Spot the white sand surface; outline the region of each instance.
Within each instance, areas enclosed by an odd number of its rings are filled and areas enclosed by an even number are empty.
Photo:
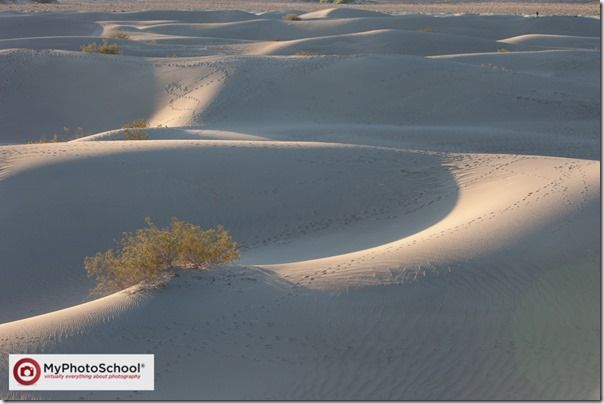
[[[494,67],[490,64],[473,65],[406,55],[388,55],[292,57],[237,56],[147,59],[120,56],[90,55],[77,52],[54,51],[6,50],[0,52],[5,74],[1,86],[6,100],[11,100],[4,109],[9,119],[0,121],[0,138],[3,143],[23,142],[53,135],[69,138],[77,126],[90,133],[118,128],[125,123],[143,117],[148,119],[152,125],[182,126],[247,133],[263,137],[273,132],[272,138],[296,140],[326,140],[325,135],[331,135],[329,126],[340,126],[339,135],[344,131],[363,132],[363,143],[381,142],[381,126],[398,138],[392,145],[412,147],[440,148],[440,141],[461,143],[464,148],[453,151],[507,152],[523,143],[539,142],[542,154],[594,158],[598,155],[599,89],[584,80],[567,80]],[[490,138],[486,146],[448,135],[455,130]],[[55,93],[52,104],[35,93]],[[111,85],[116,75],[126,80],[121,86]],[[517,151],[532,154],[534,144]],[[552,55],[563,61],[568,59],[568,54]],[[510,143],[508,133],[520,139]],[[347,143],[347,135],[334,140]],[[408,142],[407,132],[418,139]],[[53,74],[53,80],[46,80],[46,74]],[[96,94],[83,98],[82,93]],[[594,71],[593,64],[586,64]]]
[[[383,13],[368,10],[364,10],[349,8],[325,8],[317,11],[310,12],[300,15],[300,18],[305,19],[318,19],[333,18],[337,19],[346,18],[353,18],[376,17],[384,17],[388,15]]]
[[[556,79],[558,81],[582,81],[586,83],[593,83],[599,79],[598,61],[600,57],[600,52],[581,50],[547,50],[538,52],[520,52],[471,54],[434,56],[440,58],[459,62],[472,64],[487,68],[527,73]]]
[[[357,33],[287,41],[274,41],[260,51],[260,53],[270,55],[294,55],[301,52],[315,53],[319,55],[340,54],[400,54],[425,56],[442,54],[446,52],[458,53],[463,52],[495,52],[504,45],[496,41],[477,38],[469,39],[465,36],[451,34],[396,30],[374,30]],[[524,49],[515,46],[513,50]]]
[[[45,223],[32,234],[24,231],[21,236],[3,232],[1,246],[6,265],[21,268],[8,274],[9,281],[2,284],[2,294],[7,300],[0,313],[4,321],[23,317],[28,313],[39,314],[65,305],[65,298],[76,304],[86,298],[90,287],[81,268],[81,257],[95,253],[101,239],[104,247],[109,248],[122,229],[140,227],[146,215],[163,222],[175,216],[207,227],[224,224],[246,251],[267,244],[286,245],[300,236],[330,235],[336,242],[331,248],[299,250],[288,259],[314,258],[375,246],[415,232],[439,220],[454,202],[456,190],[452,177],[435,156],[388,149],[308,143],[213,141],[155,141],[151,142],[89,142],[5,147],[2,155],[5,162],[1,184],[3,197],[2,220],[6,227],[33,228],[41,221]],[[393,218],[435,203],[432,214],[410,221],[400,218],[393,224]],[[20,288],[48,288],[48,292],[34,297],[25,305]],[[20,246],[29,241],[43,249],[37,253],[23,257]],[[78,254],[65,255],[62,248],[65,244],[78,245]],[[349,184],[342,192],[333,188],[335,183]],[[88,173],[81,176],[65,177],[68,172]],[[69,189],[79,189],[76,199]],[[354,233],[353,240],[341,233]],[[87,219],[93,211],[95,220]]]
[[[0,316],[0,351],[6,353],[155,353],[156,389],[152,392],[8,392],[6,361],[0,362],[0,399],[221,399],[576,400],[600,396],[600,77],[599,20],[590,18],[457,15],[394,15],[384,8],[310,9],[306,3],[278,8],[212,11],[134,10],[125,2],[127,12],[89,11],[42,13],[0,12]],[[183,271],[163,287],[146,291],[136,287],[98,299],[87,294],[93,285],[82,270],[82,258],[112,247],[121,233],[142,227],[147,216],[163,226],[174,216],[205,227],[223,224],[242,247],[239,262],[207,271]],[[121,125],[139,118],[149,120],[148,141],[125,141]],[[120,55],[80,53],[79,46],[104,39],[120,45]],[[69,140],[77,127],[85,137],[64,142],[25,144],[42,137]],[[300,14],[301,21],[282,20],[286,14]],[[117,32],[126,32],[130,39],[110,39]]]
[[[531,34],[529,35],[522,35],[501,40],[503,42],[513,44],[523,44],[535,46],[546,46],[550,48],[571,49],[585,49],[600,50],[600,37],[581,37],[565,35],[555,35]]]

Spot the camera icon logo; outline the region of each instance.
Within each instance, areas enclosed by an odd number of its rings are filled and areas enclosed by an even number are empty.
[[[19,372],[21,377],[27,377],[29,378],[34,376],[34,370],[33,366],[26,365],[19,368]]]
[[[36,383],[39,379],[41,375],[41,368],[37,361],[31,358],[23,358],[16,362],[13,368],[13,377],[19,384],[24,385],[32,385]]]

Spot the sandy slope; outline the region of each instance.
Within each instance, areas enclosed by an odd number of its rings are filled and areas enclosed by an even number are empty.
[[[482,66],[490,69],[513,71],[525,73],[562,80],[582,81],[588,83],[596,82],[599,78],[598,61],[600,57],[600,52],[591,50],[549,50],[538,52],[523,52],[470,54],[434,56],[439,58]]]
[[[532,34],[530,35],[523,35],[505,39],[501,41],[503,42],[511,44],[523,44],[537,46],[546,46],[551,48],[572,49],[600,49],[600,37],[582,37],[563,35],[544,35]]]
[[[0,122],[2,142],[13,142],[49,137],[54,133],[64,137],[71,136],[62,129],[81,127],[89,133],[121,127],[126,122],[143,117],[150,120],[151,125],[190,126],[247,133],[262,136],[277,129],[279,138],[308,125],[308,132],[295,136],[294,140],[308,140],[315,132],[334,124],[364,131],[368,125],[389,126],[404,143],[407,131],[417,137],[416,127],[437,127],[434,135],[422,135],[407,147],[432,147],[441,136],[449,143],[449,131],[465,131],[495,138],[486,149],[476,149],[478,143],[461,141],[471,148],[456,151],[487,151],[508,152],[511,144],[505,134],[512,132],[522,143],[540,138],[541,154],[560,155],[560,151],[574,157],[595,156],[600,107],[598,89],[582,81],[571,81],[493,68],[489,65],[473,65],[402,55],[293,57],[269,58],[256,56],[208,58],[142,59],[119,56],[87,55],[74,52],[6,50],[0,53],[5,73],[0,85],[9,103],[5,111],[9,118]],[[23,93],[56,93],[51,105],[42,97],[23,97]],[[380,132],[365,132],[364,144],[380,141]],[[124,85],[114,87],[109,84],[116,75],[128,79]],[[532,146],[516,151],[531,154]],[[530,139],[524,135],[527,129],[535,134]],[[45,80],[46,74],[54,74],[54,81]],[[83,93],[97,94],[95,97],[79,97]],[[375,75],[365,76],[367,71],[380,71]],[[559,137],[561,142],[546,142]]]
[[[86,298],[90,285],[80,268],[83,257],[92,254],[99,248],[111,248],[116,235],[139,228],[147,215],[164,224],[172,215],[206,227],[224,223],[244,249],[270,244],[283,245],[300,236],[334,235],[332,247],[299,249],[289,259],[297,259],[326,256],[382,244],[430,225],[445,215],[455,198],[455,187],[448,171],[442,167],[437,158],[428,155],[370,148],[309,143],[157,141],[153,142],[83,142],[38,146],[7,147],[1,152],[5,162],[0,186],[3,200],[0,216],[5,228],[24,229],[37,228],[35,235],[28,232],[2,232],[0,248],[5,265],[15,269],[7,274],[9,281],[2,284],[2,295],[8,300],[1,309],[0,317],[6,321],[62,307],[67,299],[72,304]],[[408,221],[405,216],[425,205],[439,205],[419,220]],[[29,242],[37,246],[38,253],[24,257],[19,247]],[[22,288],[39,289],[38,297],[21,295]],[[359,232],[351,239],[338,240],[335,234]],[[344,190],[334,189],[336,183],[349,184]],[[71,254],[64,254],[64,245],[71,245]],[[70,189],[79,189],[77,195],[71,194]],[[69,177],[70,172],[84,174]],[[88,219],[94,211],[94,220]]]
[[[120,352],[154,352],[158,361],[157,392],[152,394],[55,393],[45,397],[130,398],[295,398],[300,399],[405,398],[409,399],[538,398],[587,398],[596,393],[598,358],[597,310],[588,309],[598,300],[597,263],[598,231],[591,223],[598,210],[599,164],[594,162],[510,156],[450,156],[460,195],[453,209],[436,224],[393,243],[325,259],[272,266],[223,268],[207,274],[191,273],[150,294],[121,295],[37,317],[0,325],[4,351],[42,349],[46,352],[105,352],[108,346]],[[579,360],[582,366],[567,366]],[[254,253],[244,259],[253,262]]]
[[[7,391],[7,362],[0,362],[0,398],[71,399],[579,399],[599,397],[599,335],[600,177],[599,20],[563,17],[387,15],[370,9],[338,9],[301,13],[302,22],[281,19],[289,10],[259,14],[237,11],[164,11],[32,14],[0,13],[0,259],[0,352],[90,353],[147,352],[156,354],[156,392],[145,393],[58,393],[14,394]],[[161,289],[132,289],[93,301],[81,264],[83,257],[110,247],[121,232],[140,228],[146,215],[163,225],[172,215],[206,227],[223,223],[243,247],[240,262],[211,271],[183,273]],[[128,32],[130,40],[116,40],[123,55],[92,55],[78,52],[79,46],[118,32]],[[141,117],[150,120],[149,141],[123,141],[122,124]],[[25,145],[26,141],[54,134],[67,139],[78,126],[91,135],[71,142]],[[321,53],[315,56],[295,56],[296,52]]]
[[[326,8],[321,10],[311,12],[300,15],[300,18],[305,19],[319,19],[334,18],[338,19],[345,18],[352,18],[375,17],[384,17],[388,16],[388,14],[367,10],[354,9],[350,8]]]
[[[288,41],[276,41],[261,49],[260,53],[270,55],[294,55],[301,52],[315,53],[320,55],[337,54],[401,54],[426,56],[437,55],[447,52],[457,53],[464,52],[496,52],[498,48],[506,46],[496,41],[484,40],[478,38],[470,40],[465,36],[458,36],[449,34],[396,30],[374,30],[358,33]],[[523,49],[515,47],[514,49]]]

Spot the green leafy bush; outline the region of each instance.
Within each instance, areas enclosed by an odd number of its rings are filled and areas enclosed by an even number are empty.
[[[96,278],[96,286],[91,292],[95,294],[105,294],[121,290],[142,282],[152,285],[165,276],[170,276],[177,269],[206,269],[212,265],[232,262],[239,257],[238,247],[225,229],[221,226],[204,231],[198,226],[173,218],[169,227],[159,228],[146,218],[147,227],[137,230],[133,233],[124,233],[117,249],[105,251],[84,259],[84,268],[88,276]]]

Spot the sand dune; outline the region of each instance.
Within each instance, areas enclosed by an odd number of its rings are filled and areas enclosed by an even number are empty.
[[[597,208],[599,164],[571,161],[552,160],[526,157],[472,155],[470,159],[459,158],[459,162],[453,163],[459,190],[459,197],[453,210],[442,220],[422,232],[415,233],[412,237],[372,249],[318,260],[276,266],[274,270],[286,273],[288,279],[308,287],[329,287],[332,281],[338,286],[349,284],[354,285],[400,283],[443,270],[442,263],[449,265],[459,260],[471,260],[475,257],[490,257],[494,251],[498,254],[508,246],[517,244],[525,248],[527,242],[539,244],[543,235],[536,242],[534,235],[546,226],[561,227],[560,218],[572,215],[572,211]],[[522,171],[522,179],[515,178],[510,173]],[[567,199],[568,193],[579,196],[575,201]],[[441,239],[447,239],[446,245],[441,244]],[[506,256],[517,256],[506,251]],[[532,178],[526,179],[528,171]],[[308,277],[311,267],[314,272]],[[458,173],[459,166],[465,167]],[[356,270],[345,268],[355,266]],[[539,253],[536,248],[532,253]]]
[[[75,35],[93,35],[100,32],[100,26],[90,18],[73,18],[73,16],[61,14],[51,14],[49,15],[0,13],[1,24],[0,25],[0,39],[15,38],[22,38],[46,36]]]
[[[235,122],[282,124],[286,122],[312,123],[385,124],[395,125],[476,124],[487,122],[494,127],[504,122],[507,127],[538,121],[548,125],[557,121],[563,126],[570,119],[597,121],[599,114],[598,92],[592,89],[590,98],[585,87],[563,82],[556,85],[565,93],[564,100],[553,95],[546,98],[552,83],[544,78],[500,72],[494,72],[490,69],[406,56],[372,56],[368,57],[323,57],[296,59],[288,58],[280,59],[250,58],[233,60],[235,71],[224,84],[214,101],[202,111],[198,120],[206,125],[231,125]],[[380,72],[359,81],[365,71]],[[430,89],[439,91],[439,98],[432,97]],[[513,123],[506,119],[506,115],[515,117]],[[489,86],[489,92],[483,91],[483,86]],[[316,94],[329,94],[320,98]]]
[[[2,111],[13,119],[3,119],[1,124],[2,142],[23,142],[49,136],[56,132],[59,136],[68,136],[63,133],[63,127],[74,128],[81,127],[93,133],[105,129],[120,127],[126,122],[150,115],[154,109],[154,70],[151,64],[117,56],[93,55],[55,51],[7,50],[0,52],[2,75],[1,89],[6,105]],[[41,94],[56,94],[52,101],[37,95]],[[116,76],[125,81],[118,86],[114,85]],[[54,80],[47,80],[50,75]]]
[[[4,283],[2,293],[8,300],[0,315],[4,321],[64,306],[66,300],[76,303],[87,297],[89,286],[80,267],[84,256],[93,254],[102,240],[103,248],[111,248],[115,235],[138,228],[147,216],[166,222],[173,215],[207,227],[224,223],[245,250],[267,244],[286,244],[301,234],[316,236],[324,233],[336,238],[329,249],[297,249],[296,259],[326,256],[391,241],[429,225],[445,213],[450,202],[437,204],[441,207],[420,220],[392,220],[393,216],[439,201],[452,192],[452,179],[436,158],[428,155],[370,148],[307,143],[175,142],[152,142],[79,142],[60,145],[10,147],[3,151],[4,167],[1,194],[5,195],[1,217],[5,226],[17,229],[32,228],[38,223],[45,223],[36,233],[35,242],[41,249],[38,254],[23,257],[18,246],[33,238],[27,231],[20,236],[4,232],[0,244],[4,263],[16,269],[10,273],[10,282]],[[361,229],[351,242],[348,238],[338,241],[334,234],[355,232],[355,228]],[[332,189],[336,182],[351,182],[344,192]],[[38,297],[20,297],[20,289],[26,287]],[[61,247],[67,243],[72,246],[70,254],[65,254]],[[45,184],[23,191],[23,184]],[[77,199],[68,189],[80,189]],[[86,219],[94,210],[95,220]],[[384,223],[388,223],[389,231],[380,228]],[[405,176],[405,171],[413,171],[415,175]],[[228,165],[227,161],[237,161],[237,165]],[[68,176],[69,172],[85,174]]]
[[[209,12],[185,12],[81,13],[69,16],[71,23],[63,23],[64,14],[53,14],[38,25],[39,15],[0,14],[0,50],[5,117],[0,124],[0,143],[22,143],[44,137],[70,138],[78,127],[91,134],[115,129],[134,119],[147,118],[154,125],[183,126],[246,133],[261,137],[279,127],[276,139],[305,140],[319,130],[322,136],[329,135],[316,126],[345,125],[357,133],[369,125],[399,129],[398,144],[413,147],[456,142],[443,131],[466,131],[487,136],[502,132],[531,143],[527,130],[547,140],[554,137],[564,142],[537,142],[542,146],[558,148],[539,153],[577,157],[596,155],[572,152],[578,148],[593,150],[597,136],[600,106],[598,88],[588,84],[595,80],[597,52],[543,52],[561,47],[557,40],[537,44],[521,40],[519,44],[498,41],[515,34],[550,39],[552,31],[575,36],[598,36],[598,21],[580,18],[580,25],[562,17],[527,18],[511,16],[473,16],[441,17],[414,15],[337,18],[337,14],[360,11],[337,9],[318,13],[330,17],[303,21],[282,21],[279,14],[256,16],[250,13],[231,11]],[[132,40],[108,39],[120,46],[122,55],[91,55],[78,52],[80,46],[108,37],[117,32],[126,32]],[[492,151],[534,154],[532,148],[501,140]],[[365,144],[392,145],[392,138],[386,140],[378,133],[361,141]],[[300,52],[318,57],[267,58],[261,54],[293,55]],[[473,141],[472,147],[453,151],[480,152],[490,151]],[[308,131],[307,137],[291,134],[303,127]],[[433,89],[449,88],[433,98]],[[126,85],[111,85],[118,76]],[[434,56],[432,61],[412,56]],[[479,52],[482,56],[459,56]],[[561,86],[559,91],[551,92],[552,86]],[[367,69],[376,72],[366,78]],[[49,103],[46,94],[55,94]]]
[[[8,392],[6,362],[0,362],[0,399],[223,399],[574,400],[600,397],[600,262],[600,79],[599,20],[586,18],[495,15],[389,15],[367,8],[311,9],[300,3],[300,12],[289,7],[274,11],[163,11],[52,13],[0,12],[0,277],[0,352],[154,353],[157,373],[154,392]],[[147,215],[163,226],[173,216],[206,227],[223,223],[242,248],[239,262],[207,271],[183,271],[159,289],[135,287],[98,299],[87,294],[92,284],[82,271],[82,258],[111,247],[120,233],[141,228]],[[148,141],[124,141],[123,124],[138,119],[149,120]],[[120,55],[80,53],[80,45],[105,39],[120,46]],[[77,132],[81,138],[66,142],[23,144],[41,137],[68,140]],[[282,19],[289,14],[300,15],[300,21]]]
[[[197,23],[184,22],[162,23],[144,27],[147,32],[175,35],[214,37],[249,40],[288,40],[363,32],[379,29],[420,30],[430,29],[434,32],[468,36],[496,40],[524,34],[549,34],[583,36],[598,36],[598,21],[586,19],[581,24],[565,25],[555,17],[532,18],[501,16],[486,17],[474,16],[446,17],[422,16],[403,16],[387,17],[320,19],[297,21],[285,21],[273,18],[259,18],[251,20],[239,20],[217,23]]]
[[[444,55],[435,57],[459,62],[477,65],[488,68],[505,70],[524,73],[553,78],[557,80],[570,80],[591,83],[598,80],[600,74],[597,61],[600,57],[600,52],[596,51],[574,50],[550,50],[538,52],[526,52],[470,54],[460,55]]]
[[[297,53],[314,53],[322,55],[379,54],[399,54],[429,56],[446,53],[481,52],[494,52],[504,47],[509,51],[541,49],[534,46],[524,46],[477,38],[470,40],[466,37],[447,34],[396,30],[375,30],[357,33],[322,36],[317,38],[261,42],[243,41],[239,39],[227,39],[223,38],[174,35],[174,30],[151,33],[141,28],[133,31],[130,25],[112,24],[104,26],[103,37],[79,36],[58,36],[0,40],[0,49],[26,48],[39,50],[48,49],[79,51],[81,46],[94,42],[99,44],[116,32],[131,34],[134,40],[111,39],[111,42],[119,45],[122,55],[150,57],[174,57],[211,56],[217,53],[226,55],[233,54],[293,55]]]
[[[238,41],[234,42],[229,40],[210,38],[181,38],[175,39],[169,36],[161,36],[134,42],[129,40],[111,39],[111,43],[119,44],[120,54],[126,56],[153,57],[166,58],[200,56],[210,56],[217,53],[228,54],[251,53],[258,45],[253,46]],[[52,49],[71,51],[80,51],[81,47],[92,43],[101,44],[107,37],[66,37],[52,37],[17,39],[0,40],[0,49],[10,49],[23,48],[39,50]]]
[[[499,47],[508,46],[496,41],[477,39],[470,40],[464,36],[424,32],[393,30],[372,30],[374,31],[289,41],[280,41],[272,43],[260,52],[264,54],[271,55],[291,55],[301,52],[315,53],[320,55],[339,54],[399,54],[427,56],[432,55],[438,55],[449,52],[455,53],[464,52],[496,52]]]
[[[0,39],[57,36],[77,36],[98,34],[105,23],[116,23],[144,27],[145,31],[158,31],[190,36],[210,36],[227,38],[275,40],[295,39],[362,32],[383,29],[392,29],[416,31],[430,29],[436,33],[443,33],[495,40],[530,34],[549,34],[553,35],[599,37],[599,20],[589,18],[580,18],[575,22],[573,18],[557,16],[530,18],[519,16],[482,16],[474,15],[440,16],[418,14],[347,18],[316,18],[300,21],[281,21],[284,12],[274,14],[264,13],[258,15],[236,11],[145,11],[143,12],[106,13],[93,12],[42,14],[24,14],[0,12]],[[358,10],[340,9],[323,10],[319,14],[334,16],[362,12]]]
[[[546,46],[551,48],[572,49],[585,49],[600,50],[600,37],[589,37],[560,35],[540,35],[532,34],[530,35],[523,35],[505,39],[501,41],[511,44],[522,44],[536,46]]]
[[[196,129],[190,129],[182,127],[178,128],[173,128],[157,127],[155,128],[148,128],[144,130],[146,135],[152,140],[232,140],[259,141],[270,140],[270,138],[254,135],[238,132],[222,130]],[[106,141],[121,140],[125,140],[124,129],[116,129],[72,140],[71,142]]]
[[[509,0],[501,2],[478,0],[464,0],[444,3],[440,0],[411,1],[402,3],[396,0],[370,0],[348,4],[343,7],[397,14],[403,13],[424,14],[467,14],[497,15],[506,14],[525,16],[534,16],[537,10],[543,16],[585,16],[598,17],[600,13],[598,3],[586,0],[556,0],[552,1],[534,0],[527,1]],[[301,13],[322,10],[330,6],[317,1],[295,0],[247,0],[243,2],[236,0],[174,0],[168,3],[163,0],[145,0],[144,9],[171,13],[175,10],[195,11],[200,10],[234,11],[239,10],[274,14],[283,11],[297,10]],[[19,11],[73,12],[91,11],[100,12],[141,12],[141,3],[137,0],[122,0],[118,2],[111,0],[63,0],[53,3],[40,3],[29,0],[0,0],[0,7],[11,12],[15,10]]]
[[[196,398],[201,394],[210,399],[255,398],[339,399],[404,397],[416,399],[561,398],[590,397],[597,382],[597,313],[580,309],[598,299],[596,256],[576,261],[579,252],[598,247],[598,230],[585,231],[598,208],[598,163],[572,160],[505,156],[455,156],[451,162],[460,193],[454,209],[439,223],[394,243],[321,260],[266,267],[227,267],[208,273],[190,273],[173,280],[168,287],[152,293],[121,294],[57,312],[0,325],[5,349],[44,344],[45,352],[86,351],[103,352],[109,345],[122,352],[144,349],[166,359],[159,367],[157,393],[85,393],[85,398]],[[79,397],[82,393],[62,393],[47,393],[45,397]],[[566,366],[568,361],[582,360],[580,368]],[[581,228],[581,240],[571,237]],[[342,312],[354,311],[354,315],[341,317]],[[199,380],[197,371],[210,375]]]
[[[10,118],[0,122],[4,142],[22,142],[53,134],[68,137],[62,129],[80,127],[90,133],[118,128],[127,122],[140,118],[149,119],[152,125],[189,126],[237,131],[263,136],[261,127],[294,127],[301,125],[324,125],[387,125],[399,127],[440,126],[449,128],[486,127],[508,131],[530,128],[544,137],[565,134],[573,143],[583,138],[596,143],[600,109],[598,89],[581,82],[568,81],[499,69],[403,55],[294,57],[274,58],[258,57],[188,58],[153,60],[120,56],[88,55],[77,52],[43,51],[39,52],[6,50],[0,53],[5,71],[2,87],[5,99],[10,101],[6,112]],[[127,78],[127,85],[110,87],[111,77]],[[57,95],[51,105],[40,95],[51,91]],[[380,72],[359,81],[366,71]],[[435,99],[431,92],[449,88]],[[96,94],[80,101],[80,93]],[[52,83],[45,80],[46,74],[55,74]],[[555,93],[550,90],[553,84],[559,89]],[[25,81],[18,79],[25,76],[32,79]]]
[[[300,18],[305,19],[325,19],[332,18],[330,19],[339,18],[353,18],[376,17],[385,17],[389,15],[383,13],[366,10],[353,9],[349,8],[327,8],[322,10],[311,12],[300,15]]]

